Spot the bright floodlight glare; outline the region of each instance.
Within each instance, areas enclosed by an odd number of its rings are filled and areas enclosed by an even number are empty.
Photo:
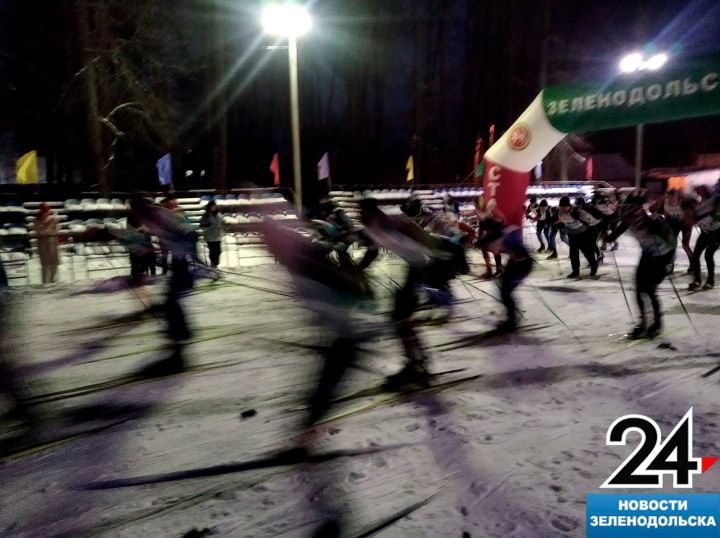
[[[646,67],[651,70],[655,70],[659,69],[667,62],[668,58],[666,54],[661,53],[653,56],[646,62]]]
[[[643,58],[641,54],[637,53],[633,53],[623,57],[620,63],[620,70],[625,73],[633,72],[638,70],[642,67],[643,63]]]
[[[311,24],[311,20],[309,14],[304,6],[293,4],[269,4],[264,9],[262,15],[262,24],[266,33],[277,36],[286,37],[300,37],[309,31]]]

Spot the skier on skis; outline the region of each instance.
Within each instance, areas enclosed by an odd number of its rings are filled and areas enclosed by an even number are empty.
[[[605,195],[597,191],[593,196],[591,204],[600,216],[599,233],[600,247],[602,251],[605,251],[608,243],[607,239],[608,235],[614,231],[619,221],[616,201],[612,195]],[[613,251],[618,249],[618,242],[612,242],[610,250]]]
[[[307,418],[307,426],[313,426],[328,410],[338,385],[348,367],[352,366],[356,359],[358,338],[354,330],[353,313],[362,300],[368,298],[365,286],[356,277],[356,271],[351,271],[328,256],[324,248],[293,230],[280,225],[267,217],[262,226],[266,246],[279,262],[288,269],[299,295],[315,318],[316,324],[329,338],[329,346],[317,386],[309,401],[310,412]]]
[[[392,251],[408,264],[408,271],[405,283],[396,293],[393,315],[396,331],[403,344],[406,357],[406,366],[388,380],[391,386],[400,386],[413,383],[426,384],[430,381],[427,369],[428,360],[415,327],[416,321],[411,318],[419,304],[419,294],[422,288],[428,289],[442,301],[442,297],[450,298],[449,281],[459,273],[467,270],[467,263],[462,246],[440,237],[433,236],[422,229],[406,215],[386,215],[378,206],[377,199],[367,198],[360,202],[361,220],[367,232],[376,243]]]
[[[167,336],[171,343],[171,356],[158,364],[156,369],[158,374],[182,372],[185,368],[182,352],[191,334],[181,302],[182,297],[193,287],[193,277],[189,266],[197,257],[196,251],[197,233],[188,222],[172,211],[157,205],[136,195],[130,202],[130,215],[150,233],[169,246],[172,255],[171,275],[167,288],[164,308],[167,326]]]
[[[560,240],[569,246],[569,242],[565,228],[559,219],[559,208],[550,206],[548,210],[546,221],[548,232],[548,242],[551,253],[546,259],[550,260],[558,258],[557,245],[557,241],[558,232],[560,235]]]
[[[543,253],[551,250],[550,245],[548,220],[549,214],[549,208],[547,200],[543,199],[539,203],[536,208],[533,215],[529,217],[536,222],[536,235],[541,246],[537,250],[538,253]],[[543,236],[548,243],[546,248],[543,238]]]
[[[558,217],[558,222],[564,226],[569,238],[570,255],[572,271],[566,278],[579,278],[580,265],[579,254],[581,251],[590,265],[590,275],[594,277],[597,273],[598,265],[596,257],[596,234],[594,227],[600,221],[582,209],[577,207],[573,208],[568,197],[564,196],[559,200]]]
[[[499,282],[502,301],[507,311],[507,318],[497,326],[498,333],[514,332],[517,327],[517,308],[513,295],[514,291],[530,273],[533,261],[522,241],[522,231],[515,226],[505,226],[503,222],[496,219],[488,218],[480,223],[481,236],[478,242],[482,248],[486,248],[495,255],[506,254],[508,259]]]
[[[647,199],[644,190],[636,189],[625,200],[620,209],[621,223],[608,238],[610,242],[614,241],[628,229],[639,243],[641,248],[641,256],[636,271],[635,280],[636,300],[640,314],[640,322],[633,330],[629,337],[636,339],[644,337],[653,338],[659,334],[662,328],[662,315],[656,289],[664,279],[672,262],[677,243],[674,233],[663,217],[659,215],[649,215],[645,209]],[[648,295],[653,312],[653,323],[648,326],[643,295]]]
[[[713,195],[707,187],[703,186],[696,189],[702,200],[695,210],[695,224],[701,232],[696,242],[691,262],[694,279],[689,286],[689,290],[708,289],[714,288],[714,255],[720,245],[720,194]],[[708,274],[704,286],[701,279],[701,257],[704,251]]]
[[[487,207],[484,197],[481,195],[475,199],[475,207],[478,225],[478,231],[477,235],[478,239],[476,246],[480,249],[483,256],[486,272],[480,277],[483,278],[490,279],[494,276],[498,276],[502,274],[502,260],[500,254],[494,254],[495,266],[496,269],[494,275],[490,261],[489,251],[487,247],[479,245],[479,239],[481,234],[479,228],[479,223],[483,222],[484,220],[496,218],[494,212]]]
[[[690,242],[695,220],[695,211],[696,203],[692,200],[683,196],[679,190],[674,189],[670,189],[665,196],[656,202],[655,207],[658,213],[664,216],[677,238],[682,234],[682,247],[686,254],[690,263],[689,274],[693,271],[692,263],[693,255],[693,251],[690,246]]]

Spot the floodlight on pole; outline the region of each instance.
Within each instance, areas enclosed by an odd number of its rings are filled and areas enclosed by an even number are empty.
[[[646,60],[641,53],[633,53],[627,55],[622,58],[619,65],[620,71],[627,74],[645,70],[655,71],[660,69],[668,62],[668,56],[664,53],[659,53],[652,56]],[[641,187],[642,163],[644,139],[644,124],[638,124],[636,127],[636,135],[635,140],[636,144],[635,153],[635,187]]]
[[[667,54],[663,53],[659,53],[652,56],[646,60],[642,54],[638,53],[633,53],[627,55],[622,58],[619,64],[620,71],[624,73],[630,73],[647,70],[655,71],[663,67],[669,59]]]
[[[668,60],[668,56],[663,53],[654,55],[645,62],[647,69],[652,70],[657,70],[661,68]]]
[[[289,38],[292,37],[300,37],[308,32],[311,27],[311,19],[307,9],[303,6],[289,3],[285,4],[272,3],[267,5],[263,10],[262,17],[262,25],[266,33],[270,35]]]
[[[297,56],[297,38],[307,33],[311,27],[311,18],[305,7],[297,4],[289,3],[274,3],[266,6],[263,11],[261,21],[265,32],[271,35],[288,38],[290,95],[293,163],[295,199],[296,211],[302,212],[302,189],[300,143],[300,133]]]
[[[622,58],[619,65],[621,72],[625,73],[629,73],[634,72],[640,69],[643,64],[643,56],[639,53],[633,53],[627,55]]]

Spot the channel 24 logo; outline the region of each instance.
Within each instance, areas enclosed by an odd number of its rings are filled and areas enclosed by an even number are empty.
[[[639,445],[600,487],[605,488],[662,488],[664,475],[672,475],[674,488],[692,488],[694,475],[701,474],[708,470],[718,457],[693,457],[693,411],[691,407],[668,436],[662,441],[660,428],[654,420],[646,416],[634,414],[622,416],[614,421],[608,430],[606,442],[607,446],[620,445],[627,445],[627,437],[630,432],[640,433],[641,437]]]

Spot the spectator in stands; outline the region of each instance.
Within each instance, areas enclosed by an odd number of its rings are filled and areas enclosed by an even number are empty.
[[[42,280],[43,284],[52,283],[56,282],[57,270],[60,261],[58,251],[59,242],[58,237],[58,221],[47,203],[42,203],[39,208],[39,212],[34,222],[34,228],[36,235],[38,252],[42,268]]]
[[[200,226],[203,231],[203,235],[208,247],[211,268],[218,268],[221,252],[221,241],[223,232],[222,225],[222,218],[219,213],[219,207],[215,201],[211,201],[206,204],[205,212],[200,221]]]

